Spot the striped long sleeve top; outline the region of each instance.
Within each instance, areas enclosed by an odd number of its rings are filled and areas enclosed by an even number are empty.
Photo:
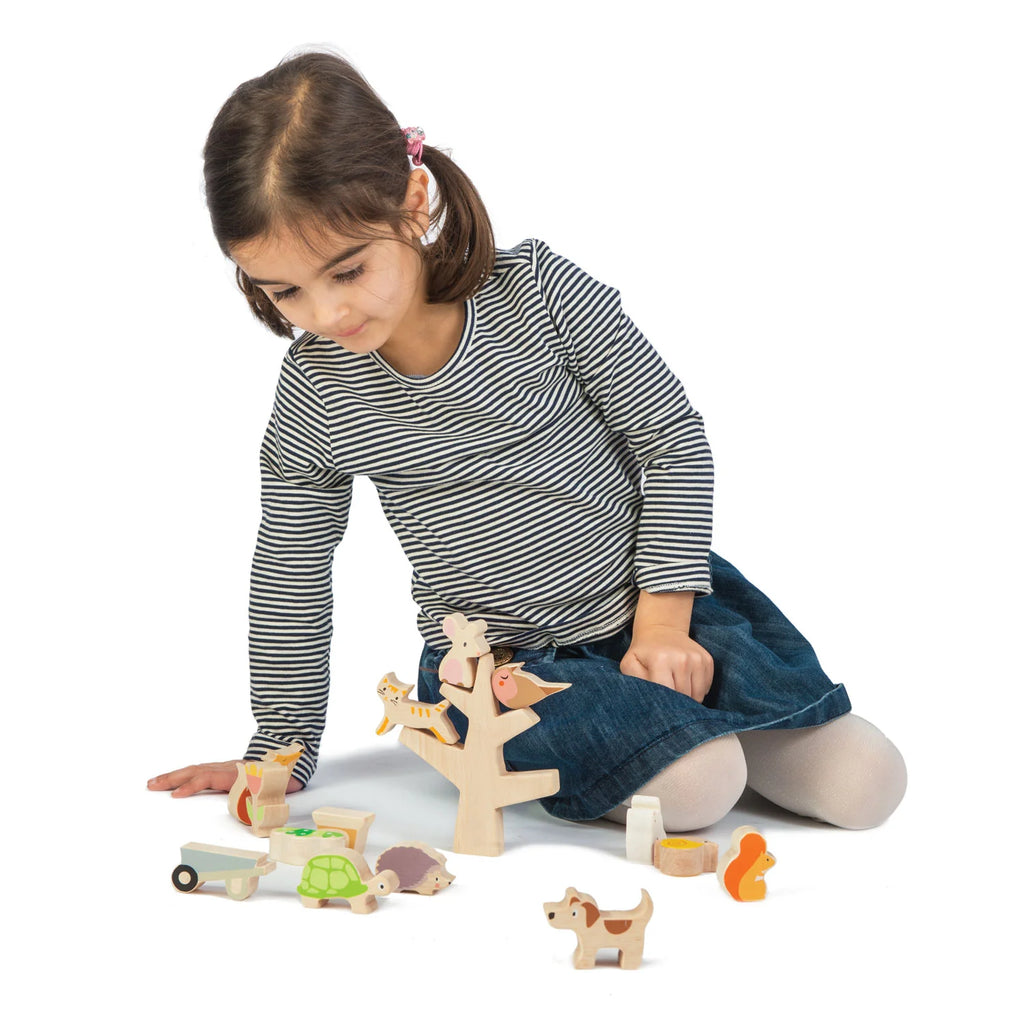
[[[315,766],[328,700],[332,556],[345,531],[353,477],[369,476],[409,562],[420,633],[431,646],[444,647],[443,618],[455,612],[487,620],[491,645],[530,647],[565,645],[612,634],[632,619],[639,590],[708,592],[713,480],[712,462],[702,423],[677,378],[621,309],[619,295],[537,240],[498,253],[493,275],[466,305],[465,326],[455,353],[444,367],[425,379],[400,375],[378,353],[354,354],[328,339],[306,334],[288,348],[261,453],[262,516],[252,570],[250,608],[251,699],[258,729],[246,757],[298,740],[307,748],[294,776],[307,782]]]

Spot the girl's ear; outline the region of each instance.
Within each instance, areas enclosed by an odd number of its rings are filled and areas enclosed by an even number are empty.
[[[429,179],[427,173],[420,167],[410,172],[405,200],[403,207],[416,225],[420,236],[427,234],[429,227],[430,210],[429,205]]]

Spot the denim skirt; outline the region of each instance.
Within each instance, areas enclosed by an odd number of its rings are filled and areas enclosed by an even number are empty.
[[[581,821],[598,818],[637,792],[653,777],[696,746],[718,737],[746,730],[816,727],[851,710],[844,686],[834,684],[822,670],[812,647],[767,597],[746,580],[734,566],[711,553],[713,593],[694,599],[690,636],[714,658],[714,681],[702,704],[662,685],[621,673],[619,665],[631,642],[630,626],[609,637],[569,646],[514,650],[511,659],[545,681],[572,683],[571,687],[542,699],[534,709],[541,721],[505,744],[503,753],[509,770],[559,769],[560,791],[540,801],[552,816]],[[419,669],[418,700],[440,701],[438,667],[447,651],[424,647]],[[467,721],[454,707],[448,714],[464,739]]]

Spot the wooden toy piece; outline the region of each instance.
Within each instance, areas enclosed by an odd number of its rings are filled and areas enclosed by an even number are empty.
[[[323,807],[313,811],[312,817],[317,829],[337,831],[346,834],[349,848],[361,854],[364,852],[369,829],[375,819],[375,813],[336,807]]]
[[[652,845],[666,836],[661,813],[660,800],[656,797],[639,794],[633,797],[626,818],[626,855],[628,860],[639,863],[652,864]]]
[[[766,895],[765,872],[775,865],[776,859],[767,849],[765,838],[753,826],[741,826],[733,832],[729,849],[720,861],[717,871],[718,878],[723,887],[735,900],[743,902],[762,900]]]
[[[430,846],[417,842],[406,842],[388,848],[378,857],[375,867],[377,873],[389,869],[395,872],[399,880],[397,891],[419,893],[425,895],[432,895],[451,884],[455,877],[445,868],[446,858]]]
[[[716,871],[718,863],[718,845],[714,842],[682,837],[672,837],[659,840],[653,844],[653,864],[664,874],[677,877],[688,877]]]
[[[409,700],[408,695],[413,687],[400,681],[394,673],[388,673],[377,686],[377,693],[384,705],[384,717],[377,729],[377,735],[384,735],[397,725],[427,730],[441,742],[454,743],[460,738],[458,732],[448,717],[447,710],[450,706],[450,701],[446,700],[433,704]]]
[[[350,848],[349,833],[336,829],[289,828],[281,827],[272,830],[269,837],[269,848],[270,856],[274,861],[303,867],[313,856],[336,854],[343,854]]]
[[[342,855],[322,855],[311,858],[304,868],[302,878],[297,890],[305,907],[324,907],[333,899],[345,899],[355,914],[368,914],[377,908],[376,897],[390,894],[397,888],[399,881],[397,874],[390,869],[372,875],[364,858],[354,850],[348,850]]]
[[[444,619],[442,625],[444,633],[452,642],[452,648],[439,664],[438,673],[441,682],[464,688],[472,688],[476,679],[476,660],[491,651],[485,636],[487,624],[484,620],[469,620],[459,612]]]
[[[172,884],[181,892],[197,891],[206,881],[224,880],[227,893],[233,899],[244,900],[254,893],[258,885],[258,879],[274,870],[276,863],[265,853],[197,843],[189,843],[181,846],[181,862],[172,873]]]
[[[540,719],[531,708],[523,708],[501,713],[490,685],[494,667],[492,653],[486,653],[477,660],[474,687],[468,690],[444,683],[440,692],[470,720],[465,743],[445,745],[421,730],[402,729],[399,741],[429,763],[453,783],[460,793],[453,848],[458,853],[499,856],[504,850],[503,807],[556,793],[560,785],[557,769],[517,772],[506,771],[502,750],[505,742],[536,724]]]
[[[599,949],[618,949],[618,965],[624,969],[636,969],[641,965],[646,927],[653,913],[653,903],[647,891],[641,889],[641,900],[637,907],[630,911],[603,912],[599,910],[593,897],[569,887],[562,901],[543,904],[550,925],[555,928],[573,930],[577,936],[577,945],[572,961],[577,969],[594,968]]]
[[[530,707],[546,697],[571,687],[570,683],[550,683],[533,674],[522,670],[523,661],[504,665],[494,670],[491,679],[492,689],[499,702],[509,709],[516,709]]]
[[[285,798],[288,784],[295,765],[304,750],[297,742],[286,747],[268,751],[259,761],[241,762],[237,765],[237,777],[228,795],[228,808],[231,815],[250,828],[255,836],[267,837],[274,828],[287,824],[289,811]]]

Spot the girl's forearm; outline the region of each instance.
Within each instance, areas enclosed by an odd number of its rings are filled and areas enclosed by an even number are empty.
[[[655,627],[667,627],[682,630],[688,635],[695,591],[686,591],[655,593],[641,590],[634,618],[634,634]]]

